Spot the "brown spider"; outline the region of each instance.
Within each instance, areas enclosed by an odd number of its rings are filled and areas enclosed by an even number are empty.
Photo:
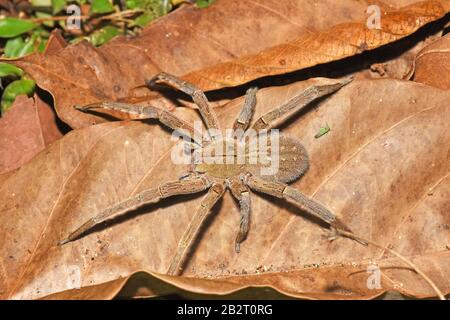
[[[280,134],[278,159],[281,159],[277,172],[269,175],[260,175],[264,164],[250,162],[247,154],[243,163],[197,163],[193,161],[191,171],[177,181],[162,183],[158,187],[146,190],[115,205],[104,210],[86,222],[58,244],[62,245],[78,238],[89,229],[111,217],[124,213],[148,203],[153,203],[165,198],[176,195],[197,193],[209,189],[180,241],[176,252],[167,273],[175,275],[180,274],[191,244],[197,235],[201,225],[214,205],[223,195],[227,187],[239,202],[241,216],[240,225],[235,242],[235,250],[239,252],[241,243],[246,239],[249,229],[251,204],[250,190],[271,195],[288,201],[326,222],[334,231],[346,229],[327,208],[286,184],[299,178],[308,169],[309,161],[306,150],[298,140]],[[332,85],[311,86],[277,108],[263,115],[250,126],[256,103],[256,88],[250,88],[246,93],[244,104],[233,126],[235,134],[230,138],[223,138],[210,133],[220,130],[218,120],[203,92],[195,86],[169,74],[160,73],[148,82],[149,86],[159,82],[169,85],[191,96],[198,107],[203,120],[209,131],[210,138],[197,141],[198,131],[190,124],[164,110],[149,106],[142,106],[113,102],[106,102],[76,108],[83,111],[95,108],[111,109],[137,115],[144,119],[157,119],[163,124],[182,133],[200,146],[203,154],[214,154],[218,147],[227,145],[231,142],[233,146],[244,143],[249,127],[259,132],[273,128],[317,98],[333,93],[352,80],[347,79]],[[214,155],[225,159],[225,154]],[[248,146],[245,152],[249,152]]]

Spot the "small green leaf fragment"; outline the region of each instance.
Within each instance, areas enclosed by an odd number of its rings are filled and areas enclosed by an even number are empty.
[[[35,82],[32,80],[23,79],[21,80],[17,80],[10,83],[5,89],[2,96],[0,110],[2,115],[9,109],[14,102],[17,96],[22,95],[33,96],[35,89]]]
[[[11,64],[0,62],[0,77],[13,76],[21,77],[24,73],[23,70]]]
[[[212,4],[213,4],[215,0],[196,0],[196,6],[199,8],[204,8],[208,7]]]
[[[111,0],[92,0],[90,10],[90,12],[96,14],[100,14],[109,13],[114,11],[114,7],[110,1]]]
[[[12,38],[29,31],[33,29],[39,25],[33,22],[17,18],[8,17],[0,18],[0,38]]]
[[[314,137],[317,139],[328,133],[331,129],[330,128],[327,123],[325,127],[321,127],[318,132]]]
[[[93,45],[98,46],[102,45],[110,40],[114,37],[120,34],[120,30],[116,27],[112,26],[106,26],[106,27],[99,29],[89,36],[89,39]]]

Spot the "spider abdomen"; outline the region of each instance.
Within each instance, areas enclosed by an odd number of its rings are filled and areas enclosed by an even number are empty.
[[[247,169],[251,173],[262,178],[287,183],[295,180],[302,176],[309,168],[309,158],[306,150],[299,140],[288,137],[284,135],[279,135],[279,143],[278,150],[272,146],[271,153],[267,153],[268,160],[264,161],[263,156],[264,152],[260,153],[260,160],[257,165],[249,165]]]
[[[283,135],[279,135],[274,139],[267,139],[266,141],[247,139],[240,141],[235,139],[223,140],[219,140],[211,143],[196,152],[195,161],[195,171],[205,173],[213,177],[225,179],[248,173],[264,178],[271,179],[286,183],[298,179],[308,169],[309,163],[308,156],[306,150],[298,140],[287,137]]]

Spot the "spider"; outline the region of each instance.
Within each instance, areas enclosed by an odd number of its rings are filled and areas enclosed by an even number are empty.
[[[222,197],[227,188],[238,201],[241,215],[239,228],[235,241],[235,251],[239,252],[241,243],[246,239],[250,226],[251,200],[251,191],[267,194],[290,202],[327,223],[336,234],[340,230],[348,230],[326,207],[287,184],[300,178],[309,168],[309,160],[307,152],[300,141],[280,134],[279,139],[278,158],[280,162],[277,172],[267,175],[261,175],[261,164],[251,163],[246,156],[244,162],[239,164],[201,163],[192,162],[191,171],[178,180],[164,183],[155,188],[148,189],[105,209],[82,225],[58,244],[61,245],[77,239],[94,226],[114,216],[125,213],[145,204],[154,203],[162,199],[177,195],[198,193],[207,190],[199,208],[182,236],[167,273],[171,275],[181,275],[190,246],[199,233],[199,229],[217,201]],[[234,136],[224,138],[210,132],[220,132],[219,122],[204,93],[194,85],[167,73],[160,73],[146,83],[149,87],[161,83],[182,91],[191,96],[197,107],[210,136],[198,141],[198,133],[193,126],[165,110],[150,106],[141,106],[116,102],[104,102],[76,108],[82,111],[98,108],[114,110],[136,115],[141,119],[156,119],[166,126],[181,133],[198,145],[203,153],[214,154],[217,147],[232,143],[241,144],[245,142],[247,132],[251,129],[259,132],[272,129],[314,100],[335,92],[352,80],[346,79],[336,83],[309,87],[278,107],[260,117],[252,123],[252,117],[255,110],[257,88],[253,87],[247,90],[243,106],[233,125]],[[225,157],[224,153],[215,156]]]

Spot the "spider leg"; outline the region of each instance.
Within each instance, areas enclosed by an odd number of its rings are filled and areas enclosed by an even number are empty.
[[[160,200],[171,196],[185,194],[191,194],[200,192],[210,187],[211,183],[202,177],[174,181],[161,184],[157,187],[145,190],[136,195],[124,200],[113,206],[105,209],[95,216],[87,221],[70,234],[67,238],[58,243],[60,246],[76,239],[88,230],[109,218],[111,218],[137,208],[145,204],[158,202]]]
[[[117,102],[102,102],[100,103],[96,103],[84,106],[75,106],[76,109],[85,112],[94,109],[106,109],[118,111],[138,116],[139,119],[156,119],[163,124],[170,128],[178,131],[189,138],[201,145],[201,141],[195,141],[195,136],[196,137],[201,138],[203,134],[196,132],[193,126],[169,112],[165,110],[150,106],[142,106]]]
[[[233,126],[233,130],[235,133],[235,137],[238,139],[242,138],[242,137],[249,126],[256,107],[256,93],[258,89],[256,87],[252,87],[247,90],[245,97],[245,101],[243,106]]]
[[[247,176],[246,183],[252,190],[257,191],[274,196],[278,198],[284,199],[294,204],[303,210],[319,218],[333,227],[342,228],[344,227],[337,219],[333,213],[320,203],[306,196],[296,189],[289,186],[283,183],[264,180],[255,176]]]
[[[201,115],[207,127],[210,131],[213,140],[216,133],[211,131],[217,131],[220,129],[218,120],[216,115],[209,104],[209,102],[203,91],[198,88],[194,85],[172,75],[162,72],[157,75],[151,79],[146,82],[149,87],[157,83],[163,83],[179,90],[191,96],[193,100],[198,107]]]
[[[240,226],[235,242],[235,250],[238,254],[240,251],[240,245],[247,237],[249,230],[250,226],[251,204],[250,190],[241,180],[236,179],[231,181],[230,185],[230,189],[233,195],[239,202],[241,218],[240,222]]]
[[[313,86],[309,87],[292,98],[285,103],[260,117],[256,121],[252,126],[252,129],[258,130],[265,129],[270,129],[277,126],[292,115],[306,106],[311,102],[319,98],[335,92],[353,80],[351,79],[345,79],[335,84]]]
[[[225,186],[224,183],[216,183],[211,186],[208,192],[202,200],[200,206],[185,231],[180,240],[175,254],[168,269],[167,274],[172,275],[180,275],[188,253],[191,246],[199,232],[203,223],[210,213],[212,208],[222,196],[225,190]]]

